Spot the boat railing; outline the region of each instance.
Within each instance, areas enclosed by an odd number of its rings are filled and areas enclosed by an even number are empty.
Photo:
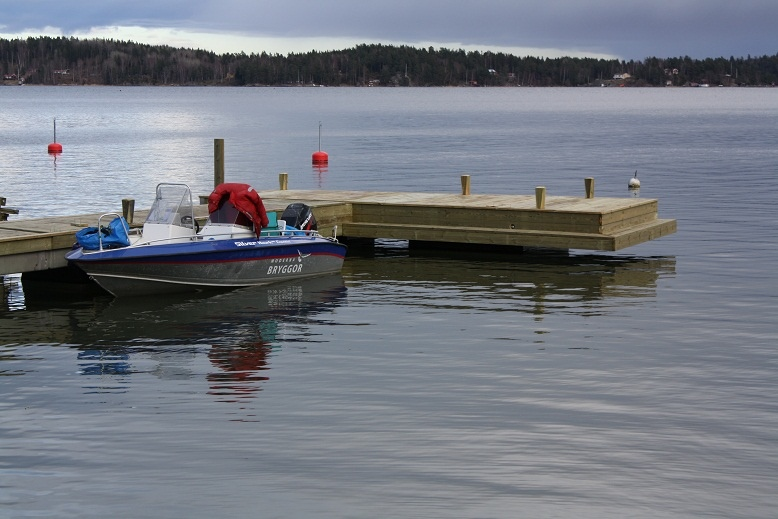
[[[291,227],[287,227],[283,229],[266,228],[261,230],[260,237],[292,237],[296,236],[301,237],[319,237],[320,235],[316,230],[302,230]]]
[[[257,238],[255,232],[247,228],[238,230],[234,227],[225,224],[226,229],[222,232],[215,230],[213,224],[204,227],[202,232],[192,236],[191,240],[208,240],[231,239],[246,239]],[[294,228],[288,227],[281,229],[270,227],[261,229],[259,238],[273,238],[278,237],[291,238],[295,237],[302,238],[310,238],[321,237],[320,232],[313,230],[301,230]]]
[[[122,216],[117,213],[106,213],[98,216],[98,223],[97,227],[98,231],[98,236],[99,250],[103,252],[103,227],[102,222],[103,218],[109,217],[113,217],[111,221],[112,221],[118,217],[128,237],[130,233],[130,230],[125,220]]]
[[[227,232],[210,233],[205,235],[201,234],[196,234],[171,238],[166,237],[147,240],[145,239],[139,245],[171,244],[176,243],[184,243],[198,241],[220,240],[227,239],[239,239],[244,240],[257,238],[253,231],[249,232],[241,231],[237,232],[233,231],[225,231]],[[259,238],[309,238],[324,237],[316,231],[287,229],[283,231],[279,230],[263,229]]]
[[[148,239],[143,235],[141,229],[130,229],[124,218],[119,220],[128,236],[137,234],[138,238],[133,243],[144,246],[148,245],[163,244],[184,243],[196,241],[230,239],[249,239],[256,238],[254,231],[242,230],[237,231],[233,228],[229,231],[204,234],[196,233],[187,236],[167,237]],[[336,235],[337,226],[333,230],[332,238],[323,236],[316,230],[302,230],[291,227],[286,227],[282,229],[274,228],[261,229],[260,238],[323,238],[337,242]],[[122,216],[117,213],[106,213],[99,216],[98,221],[98,229],[103,229],[103,220],[112,217],[111,221]],[[99,232],[99,251],[104,251],[103,242],[103,233]],[[141,238],[143,243],[138,242]]]
[[[303,230],[292,227],[286,227],[283,229],[265,228],[261,230],[261,237],[300,237],[323,238],[331,241],[338,242],[337,236],[338,230],[338,226],[334,225],[331,232],[331,236],[324,236],[317,230]]]
[[[174,237],[163,237],[148,239],[144,238],[135,242],[135,245],[140,246],[170,244],[178,244],[202,240],[201,236],[194,234],[191,235]]]

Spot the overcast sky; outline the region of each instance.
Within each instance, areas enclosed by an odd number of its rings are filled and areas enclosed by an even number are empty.
[[[105,38],[203,49],[221,53],[234,52],[284,54],[314,50],[339,50],[363,43],[506,52],[521,56],[582,56],[641,60],[645,58],[689,56],[694,58],[778,55],[778,0],[383,0],[51,0],[0,0],[0,37],[11,38],[46,35]]]

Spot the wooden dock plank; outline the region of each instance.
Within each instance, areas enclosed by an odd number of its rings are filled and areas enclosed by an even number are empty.
[[[306,200],[312,203],[324,201],[337,202],[414,205],[442,207],[509,209],[535,210],[535,195],[472,195],[425,193],[358,192],[352,191],[281,190],[277,191],[260,191],[264,201],[279,199],[286,200]],[[656,204],[656,200],[650,199],[622,198],[597,198],[587,199],[579,197],[561,196],[548,196],[546,202],[546,211],[601,214],[606,214],[616,211],[643,207],[637,210],[650,211]]]
[[[353,204],[353,221],[366,222],[395,223],[409,225],[414,225],[419,223],[444,227],[473,226],[486,228],[525,229],[583,232],[600,233],[600,216],[595,214],[561,213],[550,211],[480,208],[452,208],[421,206],[409,206],[403,205],[391,206],[371,204]]]

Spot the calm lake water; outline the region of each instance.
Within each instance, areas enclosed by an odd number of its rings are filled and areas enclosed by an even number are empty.
[[[11,219],[118,210],[127,196],[141,208],[150,206],[157,181],[182,181],[204,195],[212,188],[213,138],[225,138],[227,180],[276,190],[279,172],[288,171],[290,188],[460,192],[459,175],[471,174],[473,193],[530,193],[543,184],[551,195],[582,195],[584,177],[596,177],[596,196],[657,198],[661,217],[678,219],[678,233],[616,253],[532,251],[515,257],[409,252],[406,242],[382,242],[373,254],[350,254],[340,276],[208,296],[114,300],[92,288],[3,277],[0,322],[0,518],[184,517],[341,518],[685,517],[774,518],[778,509],[778,206],[778,89],[656,89],[50,88],[0,87],[0,195],[22,212]],[[329,167],[311,168],[320,124]],[[55,160],[46,153],[54,121],[64,153]],[[636,169],[643,186],[638,194],[626,189]]]

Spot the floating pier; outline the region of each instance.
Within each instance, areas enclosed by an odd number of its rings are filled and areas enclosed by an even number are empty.
[[[491,247],[528,247],[617,251],[676,232],[676,220],[658,218],[658,200],[634,198],[595,198],[593,192],[594,179],[585,179],[585,196],[547,196],[545,188],[539,186],[532,195],[470,194],[470,177],[461,176],[462,193],[434,193],[289,190],[287,175],[283,172],[279,177],[279,190],[259,190],[267,210],[281,212],[289,203],[302,202],[312,207],[322,235],[336,234],[340,239],[393,239],[437,243],[442,247],[458,244],[479,245],[487,253]],[[98,214],[81,215],[0,222],[0,275],[53,269],[67,266],[64,256],[75,241],[75,233],[83,227],[96,225]],[[134,212],[134,200],[121,200],[125,216],[136,225],[141,225],[148,210]],[[203,220],[207,217],[207,205],[195,207],[196,217]]]
[[[261,193],[266,206],[283,207],[288,203],[300,201],[313,207],[322,234],[330,234],[337,225],[337,235],[348,238],[387,239],[462,244],[616,251],[676,232],[676,220],[658,218],[658,200],[629,198],[586,198],[567,196],[545,196],[544,208],[538,209],[536,195],[465,195],[424,193],[280,190]]]

